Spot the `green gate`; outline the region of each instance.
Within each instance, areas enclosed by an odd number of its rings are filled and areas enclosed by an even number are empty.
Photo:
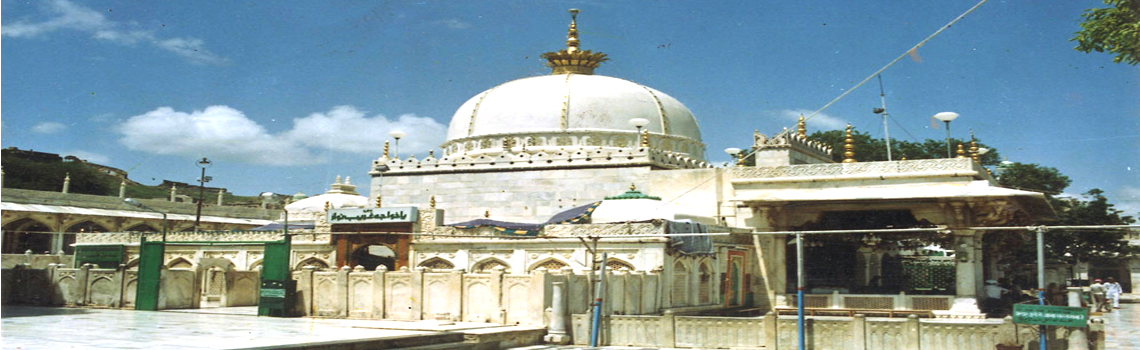
[[[147,242],[144,236],[140,243],[140,254],[138,268],[138,275],[136,287],[135,310],[152,311],[158,310],[158,300],[160,285],[161,271],[163,264],[165,246],[165,242]]]
[[[165,243],[201,245],[263,244],[264,248],[261,276],[261,288],[259,292],[258,316],[287,317],[291,315],[290,309],[294,302],[296,283],[291,277],[291,268],[289,263],[291,247],[291,239],[286,235],[282,241],[268,242],[147,242],[143,236],[140,245],[139,272],[136,293],[135,310],[152,311],[158,310],[161,273],[164,262]]]
[[[289,263],[291,247],[291,239],[287,234],[282,241],[265,243],[261,275],[261,284],[259,292],[258,311],[258,316],[286,317],[291,316],[291,311],[295,299],[296,281],[291,278],[291,268]]]

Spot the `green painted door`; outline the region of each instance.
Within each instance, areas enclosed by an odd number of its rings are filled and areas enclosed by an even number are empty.
[[[290,237],[286,236],[282,241],[265,243],[261,274],[261,284],[259,292],[258,316],[286,317],[290,315],[290,310],[294,304],[295,282],[291,277],[291,270],[289,262],[291,247]]]
[[[140,245],[140,255],[138,269],[138,278],[136,289],[135,310],[154,311],[158,310],[158,298],[160,285],[161,269],[163,265],[164,251],[164,242],[146,242],[144,237]]]

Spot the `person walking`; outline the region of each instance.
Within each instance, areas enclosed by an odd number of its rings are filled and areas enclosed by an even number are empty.
[[[1104,284],[1106,292],[1106,297],[1110,305],[1111,309],[1120,309],[1119,302],[1120,297],[1122,293],[1122,286],[1115,281],[1113,277],[1106,277],[1106,283]]]
[[[1093,284],[1090,287],[1090,294],[1092,295],[1094,307],[1094,312],[1099,312],[1103,311],[1107,312],[1111,312],[1111,308],[1108,307],[1106,303],[1106,289],[1101,279],[1095,279]]]

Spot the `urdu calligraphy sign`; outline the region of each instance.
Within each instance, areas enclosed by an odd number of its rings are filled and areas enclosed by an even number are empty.
[[[406,222],[415,222],[417,219],[417,207],[393,207],[391,208],[355,208],[331,209],[328,214],[328,221],[330,224],[383,223]]]
[[[1076,327],[1087,327],[1089,312],[1088,308],[1058,306],[1019,304],[1015,304],[1013,310],[1013,323],[1059,326]]]

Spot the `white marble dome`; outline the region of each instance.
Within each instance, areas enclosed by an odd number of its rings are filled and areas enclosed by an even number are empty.
[[[447,154],[492,154],[503,151],[505,147],[519,147],[525,144],[530,151],[548,151],[576,149],[637,147],[640,143],[635,127],[630,125],[629,120],[635,118],[647,119],[651,147],[680,153],[702,160],[704,147],[696,120],[690,111],[682,103],[662,92],[627,80],[607,76],[584,74],[555,74],[520,79],[508,82],[476,95],[461,106],[453,116],[443,148]]]

